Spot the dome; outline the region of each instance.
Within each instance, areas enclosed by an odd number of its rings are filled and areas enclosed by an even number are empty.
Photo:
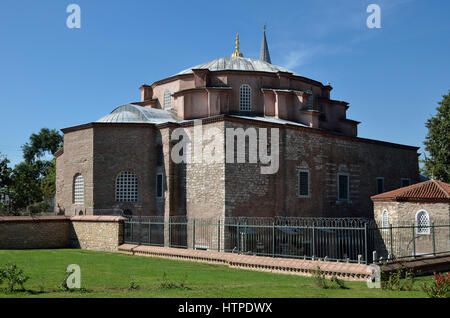
[[[179,75],[188,74],[192,73],[192,69],[207,69],[211,71],[235,70],[244,71],[271,72],[269,73],[286,72],[291,73],[295,75],[299,75],[283,67],[277,66],[264,61],[250,58],[238,57],[223,57],[212,61],[198,65],[185,70],[175,75]]]
[[[152,108],[148,108],[141,106],[130,104],[125,104],[114,109],[110,114],[99,119],[97,122],[108,123],[150,123],[159,124],[169,122],[175,122],[179,121],[177,117],[169,111],[158,109]]]

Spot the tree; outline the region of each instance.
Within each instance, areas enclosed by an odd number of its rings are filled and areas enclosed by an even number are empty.
[[[59,132],[55,129],[42,128],[38,134],[33,133],[30,137],[30,142],[23,145],[22,148],[23,154],[25,161],[30,162],[35,161],[39,159],[47,152],[51,153],[53,156],[60,148],[62,146],[63,138]]]
[[[9,187],[11,184],[11,168],[8,167],[9,161],[6,157],[0,154],[0,211],[7,211],[8,209],[8,204],[9,198],[8,191]]]
[[[440,106],[436,108],[437,114],[426,121],[426,125],[428,132],[424,143],[425,149],[429,154],[429,156],[425,156],[423,172],[426,176],[431,177],[449,183],[450,181],[450,90],[447,95],[443,95],[443,99],[438,103]]]
[[[42,128],[38,134],[33,133],[30,137],[30,141],[22,146],[24,161],[15,166],[11,174],[11,182],[8,188],[8,193],[10,200],[11,207],[15,213],[28,208],[35,210],[41,210],[45,208],[46,204],[46,200],[52,198],[55,192],[55,160],[40,160],[47,153],[53,155],[61,148],[63,139],[57,130],[51,130],[47,128]]]
[[[22,162],[15,166],[11,176],[12,181],[8,192],[11,202],[11,209],[16,212],[26,209],[30,205],[43,200],[43,195],[40,184],[41,180],[41,174],[39,165],[32,163]]]
[[[10,177],[11,173],[11,169],[8,167],[9,161],[6,156],[1,155],[1,152],[0,155],[0,189],[2,189],[10,185],[11,181]]]

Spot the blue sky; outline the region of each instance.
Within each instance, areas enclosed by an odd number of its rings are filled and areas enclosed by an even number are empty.
[[[7,155],[14,165],[23,159],[20,146],[26,142],[31,134],[45,127],[60,129],[97,120],[121,104],[139,100],[139,86],[167,77],[191,66],[233,53],[235,33],[239,31],[242,51],[246,57],[258,57],[262,33],[262,24],[267,23],[267,36],[273,64],[287,67],[302,75],[334,86],[331,98],[350,102],[348,118],[360,121],[359,136],[422,147],[426,133],[425,120],[434,114],[437,103],[450,88],[450,18],[450,1],[400,0],[296,1],[234,1],[103,1],[99,0],[45,1],[2,0],[0,6],[0,152]],[[81,29],[68,29],[66,25],[66,6],[76,2],[81,8]],[[371,2],[381,6],[381,29],[370,29],[366,27],[367,7]]]

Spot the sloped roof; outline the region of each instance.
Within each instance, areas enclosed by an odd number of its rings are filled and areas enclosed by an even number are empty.
[[[387,201],[391,200],[396,201],[427,201],[450,202],[450,184],[435,180],[430,180],[423,182],[412,185],[376,195],[371,197],[372,200],[377,201]]]
[[[149,108],[131,104],[126,104],[116,108],[109,114],[97,120],[97,122],[110,123],[150,123],[159,124],[169,122],[178,122],[179,120],[174,114],[168,111],[160,109],[153,108]]]

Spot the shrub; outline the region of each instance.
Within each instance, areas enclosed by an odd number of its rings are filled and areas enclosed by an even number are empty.
[[[344,281],[338,278],[334,275],[328,278],[329,284],[327,281],[326,277],[324,273],[320,268],[318,265],[317,270],[311,270],[311,272],[315,281],[317,287],[325,289],[331,288],[334,289],[348,289],[345,285]]]
[[[425,283],[423,284],[422,289],[430,298],[449,298],[450,296],[450,272],[446,273],[447,274],[434,273],[433,280],[430,286],[429,286]]]
[[[8,264],[2,269],[0,269],[0,277],[3,277],[0,280],[5,280],[7,284],[7,288],[8,292],[12,292],[16,290],[16,286],[20,286],[20,290],[25,290],[24,285],[24,283],[30,278],[24,274],[23,270],[18,268],[16,264]]]
[[[131,281],[129,286],[128,289],[129,290],[136,290],[140,288],[140,286],[136,283],[133,281]]]
[[[327,283],[326,282],[325,274],[322,271],[319,266],[317,266],[317,270],[311,270],[312,275],[314,279],[316,286],[320,288],[327,289],[328,287]]]
[[[410,291],[414,289],[415,275],[412,269],[407,269],[403,263],[400,263],[400,267],[396,271],[387,273],[383,271],[381,277],[382,281],[381,288],[387,290],[404,291]]]
[[[338,278],[334,275],[333,275],[330,280],[335,285],[332,285],[332,288],[344,289],[348,289],[345,285],[344,281]]]
[[[160,288],[163,289],[189,289],[186,285],[185,283],[187,279],[187,274],[185,273],[183,280],[182,279],[179,283],[172,281],[170,281],[167,277],[166,271],[165,273],[164,271],[162,280],[160,283]]]

